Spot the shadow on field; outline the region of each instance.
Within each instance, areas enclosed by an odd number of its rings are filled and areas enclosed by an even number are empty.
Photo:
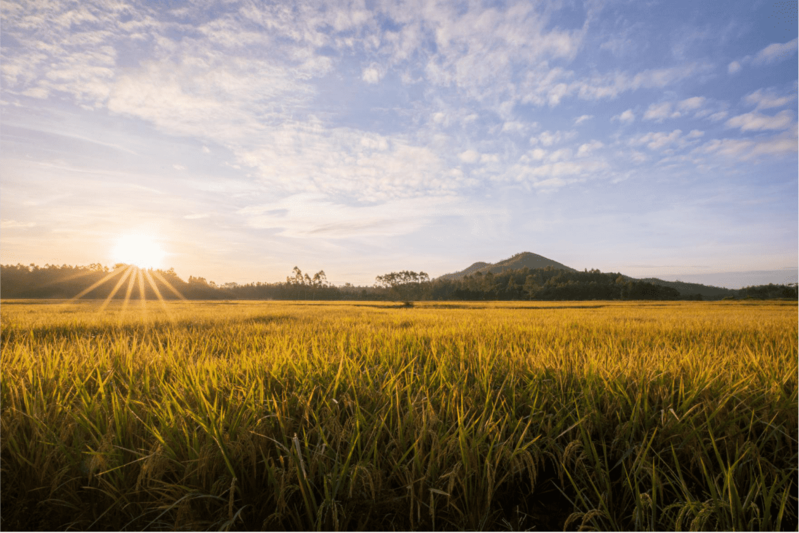
[[[297,320],[297,317],[289,315],[265,315],[263,316],[259,316],[243,318],[242,319],[233,321],[234,323],[245,324],[260,324],[265,325],[289,323]]]
[[[606,305],[559,305],[537,306],[487,306],[447,304],[434,304],[432,305],[425,305],[420,308],[427,309],[469,309],[482,310],[486,309],[503,310],[521,310],[532,311],[543,310],[566,309],[595,309],[607,307]]]
[[[606,305],[562,305],[540,306],[499,306],[479,305],[457,304],[432,304],[428,302],[416,302],[416,305],[408,305],[401,303],[392,303],[381,304],[353,304],[343,303],[340,305],[355,308],[398,309],[416,309],[420,310],[439,309],[489,310],[525,310],[530,311],[545,310],[568,309],[595,309],[607,307]]]

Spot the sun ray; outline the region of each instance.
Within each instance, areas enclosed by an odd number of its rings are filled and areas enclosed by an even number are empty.
[[[132,270],[129,277],[128,288],[127,286],[125,297],[122,308],[123,314],[127,308],[134,286],[135,282],[136,272],[138,269],[134,267],[135,270]]]
[[[185,301],[186,299],[175,287],[170,284],[168,280],[161,275],[158,271],[152,271],[152,275],[153,275],[160,281],[174,294],[180,299]]]
[[[168,316],[169,316],[169,311],[165,301],[151,275],[149,270],[144,270],[144,275],[146,276],[147,280],[155,293],[157,298],[161,304]]]
[[[123,284],[131,274],[133,270],[134,266],[128,266],[123,273],[121,277],[100,307],[99,312],[102,312],[109,304],[111,300],[118,291]]]
[[[140,303],[142,308],[146,310],[146,299],[144,281],[142,270],[143,269],[137,268],[138,283],[140,296]]]
[[[121,268],[109,273],[100,280],[96,282],[89,287],[80,292],[80,293],[69,300],[68,303],[70,303],[80,298],[106,282],[122,272]]]

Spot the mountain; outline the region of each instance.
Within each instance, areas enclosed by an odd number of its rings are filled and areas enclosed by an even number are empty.
[[[558,262],[530,252],[523,252],[493,264],[482,262],[477,262],[461,271],[440,276],[438,279],[459,279],[478,272],[485,274],[489,272],[496,274],[509,270],[519,270],[525,268],[533,269],[550,267],[576,273],[576,270]],[[738,295],[738,291],[730,289],[678,281],[666,281],[656,278],[650,278],[638,279],[622,275],[626,281],[640,281],[675,289],[684,297],[700,295],[705,299],[715,300]]]
[[[479,272],[483,274],[490,272],[496,274],[509,270],[519,270],[524,268],[535,269],[550,267],[571,272],[576,272],[576,270],[560,263],[534,253],[524,252],[493,264],[482,262],[478,262],[461,271],[442,275],[437,279],[459,279]]]
[[[473,274],[477,272],[486,267],[491,266],[491,263],[481,262],[476,262],[462,271],[458,273],[457,277],[461,277]],[[455,276],[455,274],[448,274],[444,276]]]

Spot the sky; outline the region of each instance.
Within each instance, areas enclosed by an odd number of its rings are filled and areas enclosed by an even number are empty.
[[[371,285],[377,275],[400,270],[425,271],[432,277],[464,269],[475,261],[495,262],[527,250],[581,270],[585,268],[731,287],[797,280],[799,175],[797,155],[797,1],[361,1],[263,2],[241,1],[3,1],[0,5],[0,261],[4,264],[114,264],[114,250],[136,238],[154,240],[163,252],[162,267],[220,282],[283,281],[295,265],[310,274],[323,269],[334,284]]]

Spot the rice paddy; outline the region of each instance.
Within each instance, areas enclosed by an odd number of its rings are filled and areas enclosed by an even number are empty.
[[[124,310],[120,302],[77,302],[2,302],[1,448],[3,529],[190,530],[220,529],[385,530],[776,530],[797,528],[797,306],[795,302],[654,302],[422,303],[408,308],[382,302],[132,302]]]

